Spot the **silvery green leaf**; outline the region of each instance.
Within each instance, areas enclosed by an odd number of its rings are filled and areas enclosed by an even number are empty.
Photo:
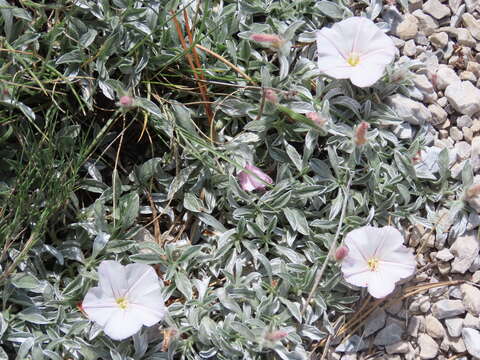
[[[92,256],[94,258],[103,250],[110,238],[110,234],[104,233],[105,232],[100,232],[95,238],[93,243]]]
[[[464,166],[462,170],[462,183],[465,189],[466,188],[467,188],[473,184],[474,178],[473,170],[471,165],[470,161],[467,161]]]
[[[136,192],[132,192],[122,196],[119,200],[119,207],[120,221],[123,227],[123,228],[127,228],[133,225],[134,222],[138,215],[139,211],[139,196]]]
[[[193,212],[200,212],[205,211],[204,205],[203,203],[195,194],[191,193],[186,193],[184,197],[184,207],[188,210],[192,211]]]
[[[82,47],[87,48],[92,44],[96,37],[98,33],[95,29],[90,28],[87,32],[82,35],[79,41],[79,43]]]
[[[67,53],[59,57],[55,62],[57,65],[62,64],[82,63],[84,60],[84,54],[82,50],[78,49]]]
[[[300,155],[294,147],[287,143],[285,145],[286,151],[289,157],[293,163],[296,167],[299,172],[302,172],[303,168],[302,161],[302,159]]]
[[[31,121],[35,120],[35,114],[31,108],[21,102],[17,101],[13,99],[6,98],[2,99],[0,97],[0,104],[1,104],[5,106],[17,108],[19,110]]]
[[[227,229],[217,220],[212,216],[208,214],[204,213],[201,213],[197,214],[198,218],[207,225],[211,226],[216,230],[222,232],[222,233],[227,231]]]
[[[25,340],[18,349],[18,351],[16,355],[15,360],[23,360],[27,358],[27,355],[34,344],[34,338],[32,337]]]
[[[343,17],[343,12],[342,10],[335,2],[322,0],[323,1],[316,2],[314,6],[314,8],[318,10],[323,14],[334,19],[342,19]]]
[[[158,106],[154,103],[146,98],[136,97],[135,100],[135,104],[148,112],[153,115],[159,118],[160,119],[164,119],[164,116],[162,112]]]
[[[301,211],[297,209],[289,208],[284,208],[283,211],[290,225],[294,231],[297,231],[304,235],[309,235],[310,232],[307,220],[306,219],[305,214]]]
[[[28,273],[17,273],[12,275],[11,280],[12,285],[20,289],[25,289],[30,290],[38,288],[41,284],[39,280],[35,277],[32,275]]]
[[[280,298],[280,300],[287,308],[292,316],[300,323],[302,323],[302,316],[300,310],[300,304],[295,302],[293,302],[285,298]]]
[[[8,356],[4,349],[0,346],[0,360],[9,360]]]

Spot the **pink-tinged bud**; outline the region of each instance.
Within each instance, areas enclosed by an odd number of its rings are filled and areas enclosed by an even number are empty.
[[[306,117],[317,124],[317,125],[321,127],[322,126],[327,122],[325,118],[321,117],[317,112],[308,112],[307,114],[306,112]]]
[[[255,166],[250,164],[245,165],[245,171],[241,171],[237,176],[241,187],[244,191],[262,190],[266,188],[266,184],[272,184],[273,180],[266,174],[261,170]]]
[[[271,103],[276,104],[278,103],[278,97],[275,91],[275,90],[268,88],[266,89],[264,89],[264,96],[267,101]]]
[[[416,156],[415,154],[412,158],[412,163],[415,164],[419,163],[422,159],[421,151],[417,151]]]
[[[347,247],[345,246],[341,246],[336,249],[335,256],[336,261],[341,261],[347,256],[349,251]]]
[[[132,107],[134,103],[134,98],[130,97],[132,96],[125,95],[123,96],[121,96],[119,100],[119,103],[121,107]]]
[[[273,47],[280,48],[283,44],[286,41],[279,36],[274,34],[270,34],[259,33],[255,34],[251,34],[250,39],[257,42],[270,43]]]
[[[355,143],[359,146],[364,145],[367,141],[366,134],[367,136],[367,131],[370,126],[368,122],[362,121],[357,127],[355,131],[355,137],[354,139]]]
[[[288,336],[288,332],[282,330],[278,330],[276,331],[270,332],[265,335],[265,338],[270,341],[278,341]]]
[[[467,199],[471,199],[475,197],[480,194],[480,184],[476,184],[469,187],[466,192],[466,197]]]

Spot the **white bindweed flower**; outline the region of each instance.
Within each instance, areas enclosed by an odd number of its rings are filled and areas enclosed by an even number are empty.
[[[99,279],[99,286],[91,288],[87,293],[82,304],[83,309],[90,319],[102,326],[106,335],[115,340],[123,340],[133,335],[141,329],[142,325],[152,326],[164,318],[166,310],[161,293],[158,276],[152,267],[144,264],[135,263],[124,266],[115,261],[102,261],[98,269]]]
[[[416,261],[414,256],[412,250],[403,245],[403,238],[400,232],[393,227],[387,226],[380,228],[369,226],[364,226],[348,233],[344,241],[349,250],[341,265],[342,272],[345,279],[350,284],[361,287],[367,287],[370,294],[376,298],[383,298],[389,294],[394,290],[396,282],[410,276],[414,273],[416,266]]]
[[[394,60],[396,48],[392,40],[369,19],[361,17],[352,17],[334,24],[331,28],[324,28],[317,32],[318,65],[320,70],[327,75],[337,79],[350,79],[353,84],[359,87],[367,87],[372,85],[379,80],[384,73],[385,67]]]
[[[268,184],[272,184],[273,180],[270,177],[257,167],[251,164],[247,164],[244,171],[239,172],[237,176],[241,187],[245,191],[264,190]]]

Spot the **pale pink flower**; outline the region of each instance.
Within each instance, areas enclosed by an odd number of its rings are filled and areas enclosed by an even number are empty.
[[[287,332],[283,330],[279,330],[271,332],[270,332],[265,335],[265,338],[270,341],[278,341],[288,336],[288,332]]]
[[[367,141],[367,131],[370,126],[368,122],[362,121],[357,127],[355,131],[354,142],[355,140],[356,145],[364,145]]]
[[[337,261],[341,261],[347,256],[349,251],[347,247],[345,246],[341,246],[337,248],[335,252],[335,260]]]
[[[241,187],[244,191],[248,191],[261,190],[265,189],[267,185],[265,184],[272,184],[273,180],[266,174],[261,170],[255,166],[248,163],[245,167],[246,171],[242,171],[238,173],[238,179]]]
[[[264,89],[264,95],[266,100],[271,103],[276,104],[278,103],[278,97],[276,91],[272,89],[268,88],[266,89]]]
[[[139,263],[135,263],[124,266],[115,261],[102,261],[98,270],[99,286],[91,288],[87,293],[82,304],[83,309],[90,319],[102,327],[106,335],[115,340],[123,340],[137,333],[143,325],[151,326],[163,319],[166,313],[166,308],[163,301],[158,276],[151,266]]]
[[[415,272],[416,262],[412,250],[403,245],[404,240],[400,232],[392,226],[386,226],[382,228],[378,228],[370,226],[365,226],[354,230],[347,234],[344,242],[349,250],[348,254],[343,260],[341,268],[344,277],[347,282],[353,285],[361,287],[367,287],[370,294],[376,298],[383,298],[389,294],[394,290],[396,282],[402,279],[407,278]]]
[[[384,73],[386,66],[393,61],[396,52],[396,48],[392,40],[369,19],[362,17],[352,17],[334,24],[331,28],[324,28],[317,32],[318,67],[322,73],[337,79],[350,79],[353,84],[359,87],[367,87],[372,85],[379,80]]]
[[[130,97],[132,96],[125,95],[123,96],[121,96],[119,100],[119,105],[122,107],[132,107],[134,104],[134,98]]]

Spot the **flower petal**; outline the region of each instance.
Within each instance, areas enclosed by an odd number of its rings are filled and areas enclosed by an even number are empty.
[[[135,334],[141,329],[142,325],[141,320],[140,320],[136,311],[132,311],[132,308],[130,304],[125,311],[119,308],[111,315],[106,324],[104,328],[105,334],[114,340],[123,340]]]
[[[351,44],[346,44],[342,33],[338,29],[335,25],[331,28],[324,28],[316,33],[317,52],[319,58],[323,56],[333,56],[337,57],[342,58],[346,61],[349,54],[351,48]]]
[[[114,298],[110,297],[105,297],[104,293],[100,287],[92,287],[87,293],[82,303],[82,306],[89,319],[95,322],[101,326],[105,325],[107,321],[118,308]]]
[[[107,260],[100,263],[98,271],[99,281],[99,285],[105,295],[110,297],[117,298],[122,297],[125,292],[127,288],[126,274],[125,267],[116,261]]]
[[[386,226],[381,228],[374,228],[377,234],[375,234],[378,238],[378,245],[375,251],[375,257],[383,261],[385,257],[391,254],[404,245],[404,239],[401,233],[395,228],[391,226]]]
[[[360,254],[365,261],[373,257],[378,244],[378,240],[374,231],[372,231],[373,227],[369,226],[363,226],[352,231],[347,234],[344,241],[345,244],[349,249],[353,257],[356,254]]]
[[[160,289],[160,286],[158,276],[152,266],[144,264],[138,263],[133,263],[126,266],[126,275],[128,286],[125,296],[132,300],[140,297],[145,294],[151,293],[152,291]]]
[[[367,64],[363,63],[356,66],[355,70],[350,77],[351,82],[356,86],[361,88],[368,87],[373,85],[381,78],[384,73],[385,65],[377,65]]]
[[[147,326],[151,326],[157,323],[163,319],[167,311],[160,291],[159,289],[146,294],[131,303],[131,311],[134,311],[136,315],[143,324]]]
[[[371,273],[368,285],[368,291],[373,297],[378,298],[382,298],[390,294],[395,288],[395,281],[392,281],[392,278],[388,276],[388,272],[376,271]]]
[[[255,166],[248,163],[245,167],[246,171],[242,171],[237,174],[240,185],[244,191],[262,190],[265,189],[266,185],[265,183],[272,184],[273,180],[266,174],[261,170]]]
[[[369,282],[371,272],[368,267],[366,263],[362,261],[359,262],[352,258],[347,256],[343,261],[341,268],[345,281],[353,285],[361,287],[366,287]]]

